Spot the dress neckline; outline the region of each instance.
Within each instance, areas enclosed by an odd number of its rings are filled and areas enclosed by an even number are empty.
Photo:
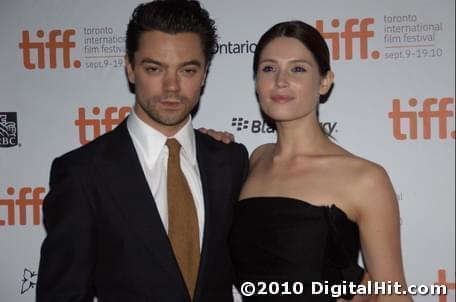
[[[333,203],[329,205],[316,205],[304,200],[298,198],[283,196],[253,196],[251,197],[243,198],[239,200],[236,204],[236,206],[241,206],[249,203],[253,200],[272,200],[281,199],[291,201],[304,206],[307,207],[319,209],[324,209],[335,210],[341,214],[350,222],[356,225],[357,225],[357,223],[348,217],[348,216],[345,211],[344,211],[338,207]]]

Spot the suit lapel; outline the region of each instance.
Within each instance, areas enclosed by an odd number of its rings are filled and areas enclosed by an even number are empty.
[[[100,161],[101,169],[99,170],[106,174],[106,183],[113,196],[115,197],[113,201],[118,207],[124,216],[129,228],[138,235],[156,258],[156,262],[160,264],[169,274],[171,279],[175,279],[176,289],[184,284],[173,253],[167,234],[165,230],[153,197],[145,177],[125,122],[113,131],[111,145],[106,149],[105,160]],[[184,286],[182,289],[186,291]]]
[[[200,173],[203,192],[205,211],[205,217],[204,234],[201,255],[200,267],[198,277],[197,286],[195,294],[195,301],[198,301],[198,298],[204,290],[201,285],[205,279],[212,277],[206,275],[210,265],[215,265],[211,262],[213,249],[212,244],[215,239],[212,234],[217,226],[217,221],[218,213],[226,211],[225,207],[228,206],[226,201],[231,187],[229,181],[232,177],[226,174],[231,170],[222,168],[227,164],[225,157],[220,155],[216,150],[212,149],[205,139],[202,134],[196,131],[195,138],[196,136],[197,159]]]

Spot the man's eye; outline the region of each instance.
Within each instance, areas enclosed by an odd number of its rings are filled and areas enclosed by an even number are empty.
[[[191,75],[195,74],[197,71],[196,69],[192,68],[187,68],[182,70],[184,74]]]
[[[160,71],[161,70],[157,67],[149,66],[150,67],[146,67],[146,71],[149,73],[156,73]]]

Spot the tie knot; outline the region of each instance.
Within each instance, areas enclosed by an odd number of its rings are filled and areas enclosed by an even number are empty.
[[[173,138],[166,140],[166,145],[168,146],[169,152],[169,156],[178,156],[180,151],[181,147],[180,143],[175,139]]]

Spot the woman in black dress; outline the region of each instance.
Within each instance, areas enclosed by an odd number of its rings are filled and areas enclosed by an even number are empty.
[[[373,281],[397,282],[405,287],[405,282],[401,257],[399,212],[396,197],[388,176],[381,166],[356,156],[334,143],[322,129],[318,120],[318,109],[333,85],[334,75],[330,68],[330,54],[324,39],[315,28],[298,20],[276,24],[262,36],[255,51],[253,67],[256,91],[263,113],[273,121],[277,130],[277,143],[261,145],[251,154],[250,173],[240,196],[240,201],[236,206],[230,242],[238,286],[247,281],[255,286],[254,294],[249,297],[244,296],[244,301],[332,301],[337,299],[330,294],[312,295],[312,284],[317,292],[322,290],[322,285],[358,284],[363,276],[363,269],[358,266],[358,255],[361,248],[365,265]],[[410,301],[409,295],[377,296],[378,301]],[[348,291],[345,297],[351,298]]]

